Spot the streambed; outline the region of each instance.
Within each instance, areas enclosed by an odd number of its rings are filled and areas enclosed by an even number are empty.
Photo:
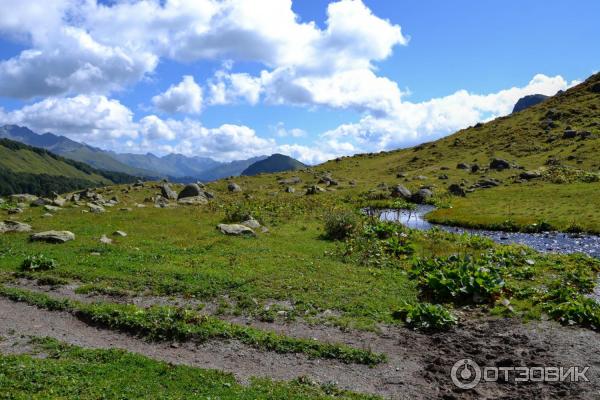
[[[528,246],[540,252],[553,252],[565,254],[574,253],[583,253],[600,259],[600,236],[585,234],[573,234],[558,232],[529,233],[497,231],[465,228],[429,223],[424,216],[436,208],[428,205],[422,205],[413,210],[379,210],[380,218],[384,220],[398,222],[412,229],[427,230],[436,227],[445,231],[461,234],[465,233],[487,237],[498,243],[505,244],[520,244]]]

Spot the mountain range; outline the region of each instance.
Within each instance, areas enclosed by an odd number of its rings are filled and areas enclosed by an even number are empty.
[[[180,181],[184,182],[196,180],[211,181],[226,177],[239,175],[250,166],[256,162],[266,159],[267,155],[229,162],[220,162],[207,157],[189,157],[179,154],[171,154],[160,157],[150,153],[142,154],[118,153],[104,150],[74,141],[66,137],[50,133],[38,134],[27,128],[14,125],[0,126],[0,137],[47,150],[66,158],[85,163],[99,170],[119,172],[125,174],[147,178],[168,178],[173,181]]]

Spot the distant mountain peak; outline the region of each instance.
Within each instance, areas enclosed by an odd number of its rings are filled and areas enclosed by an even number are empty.
[[[279,153],[275,153],[263,160],[258,161],[251,165],[240,174],[243,175],[250,176],[262,173],[271,173],[295,170],[301,169],[306,167],[306,165],[291,157]]]
[[[523,97],[518,100],[514,107],[512,112],[515,113],[536,105],[546,100],[550,97],[542,94],[534,94],[532,95],[528,95]]]

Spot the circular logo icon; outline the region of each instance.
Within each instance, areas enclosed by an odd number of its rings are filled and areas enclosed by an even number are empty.
[[[474,361],[470,359],[461,359],[454,364],[451,371],[451,375],[452,381],[456,387],[463,389],[472,389],[480,383],[482,376],[481,370],[478,364]]]

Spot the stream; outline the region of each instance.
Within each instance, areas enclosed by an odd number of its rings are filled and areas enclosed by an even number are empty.
[[[553,252],[566,254],[571,253],[583,253],[596,258],[600,258],[600,236],[585,234],[573,234],[557,232],[525,233],[463,228],[430,223],[423,217],[436,208],[428,205],[421,205],[415,210],[380,210],[380,219],[398,222],[412,229],[428,230],[434,227],[453,233],[465,233],[487,237],[498,243],[505,244],[520,244],[528,246],[540,252]]]

